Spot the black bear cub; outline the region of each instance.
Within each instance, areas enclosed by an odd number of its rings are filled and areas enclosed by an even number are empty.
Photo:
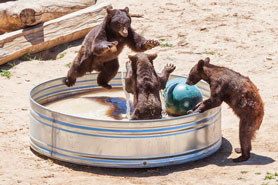
[[[239,135],[241,150],[241,156],[232,160],[235,162],[240,162],[248,160],[250,158],[251,144],[251,139],[255,136],[255,132],[259,129],[263,119],[264,113],[264,104],[256,87],[250,80],[248,77],[245,77],[238,73],[225,67],[221,67],[210,64],[210,59],[206,58],[205,60],[201,60],[192,68],[190,72],[186,83],[189,85],[193,85],[197,83],[201,80],[203,80],[209,83],[211,91],[210,98],[204,101],[199,104],[194,108],[194,112],[203,112],[209,109],[219,106],[224,101],[233,109],[234,113],[238,116],[240,120],[239,125]]]
[[[134,95],[133,106],[133,114],[131,115],[131,119],[134,120],[160,119],[162,116],[162,108],[159,91],[165,88],[170,73],[171,73],[175,70],[175,66],[170,64],[170,65],[167,64],[164,68],[161,75],[157,75],[153,65],[153,60],[158,56],[155,54],[148,54],[140,53],[133,56],[128,56],[130,60],[126,64],[127,73],[126,74],[125,83],[126,91]]]
[[[150,49],[159,45],[158,41],[151,40],[147,40],[143,37],[136,33],[131,27],[131,18],[129,14],[129,10],[127,7],[123,9],[107,9],[107,14],[102,23],[91,30],[86,36],[77,55],[74,60],[72,65],[68,72],[67,77],[65,80],[65,84],[68,86],[74,85],[77,77],[83,76],[86,72],[90,72],[94,70],[100,72],[97,78],[97,82],[99,86],[110,89],[112,87],[107,83],[116,75],[119,68],[118,56],[121,52],[124,46],[126,45],[132,49],[133,51],[140,52]]]

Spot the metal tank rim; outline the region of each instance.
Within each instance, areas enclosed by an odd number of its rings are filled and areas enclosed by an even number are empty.
[[[43,92],[59,86],[64,86],[61,91],[70,92],[75,92],[75,87],[78,89],[78,85],[73,88],[68,88],[63,83],[65,77],[61,77],[55,79],[49,80],[37,85],[31,89],[29,93],[30,107],[30,144],[32,149],[41,154],[51,158],[72,163],[93,166],[123,168],[148,168],[186,163],[204,158],[216,152],[220,147],[222,142],[221,127],[221,108],[220,106],[203,113],[195,113],[176,117],[148,120],[110,120],[86,118],[62,113],[48,108],[39,103],[40,97],[34,100],[34,96],[41,93],[47,97]],[[69,129],[76,129],[67,125],[57,125],[57,121],[62,121],[58,119],[56,120],[57,115],[66,118],[72,123],[75,120],[82,120],[81,126],[83,122],[92,124],[96,123],[93,128],[97,128],[97,130],[89,130],[85,128],[84,133],[99,132],[104,135],[113,136],[117,130],[121,142],[113,141],[113,137],[103,140],[100,138],[90,138],[92,142],[100,141],[105,142],[117,143],[121,149],[130,148],[131,150],[137,147],[131,146],[134,141],[134,145],[138,144],[139,147],[149,143],[153,144],[157,143],[157,148],[164,148],[163,143],[175,142],[178,146],[173,149],[163,149],[167,152],[164,153],[159,150],[150,155],[146,155],[142,152],[133,156],[119,152],[111,151],[114,154],[102,153],[91,148],[87,151],[82,148],[83,152],[77,150],[75,145],[68,146],[65,140],[69,137],[74,137],[71,142],[79,141],[78,139],[84,140],[83,136],[75,136],[73,131]],[[186,145],[190,145],[186,139],[192,136],[186,136],[187,132],[182,131],[175,125],[182,125],[183,130],[186,129],[202,138],[205,133],[210,141],[207,141],[208,145],[204,145],[205,140],[197,141],[196,148],[191,148]],[[37,114],[41,111],[45,112],[54,117],[47,120],[51,126],[40,125],[39,120],[43,118],[36,119],[33,114]],[[192,122],[182,122],[188,119],[202,121],[202,124],[196,124],[192,126],[187,126]],[[76,84],[89,82],[95,83],[93,79],[87,80],[81,77]],[[186,77],[172,74],[169,78],[186,78]],[[88,77],[96,76],[99,73],[91,73],[84,75]],[[209,97],[209,89],[204,88],[205,96]],[[56,133],[60,128],[67,127],[68,131],[63,131]],[[164,137],[161,141],[151,135],[155,134],[159,137]],[[120,71],[113,80],[119,81]],[[173,133],[173,135],[165,136],[162,133],[166,132]],[[97,87],[97,85],[90,85],[92,86],[84,89],[86,91],[91,88]],[[184,144],[179,142],[180,139],[185,139]],[[203,81],[201,83],[207,87],[209,85]],[[103,146],[103,150],[107,151],[107,146]],[[128,142],[124,139],[127,135],[132,137],[127,137]],[[188,150],[179,149],[179,147],[187,148]],[[52,83],[57,84],[53,86],[47,86]],[[150,134],[150,138],[144,136]],[[133,130],[139,129],[138,133]],[[118,125],[109,126],[114,123]],[[152,150],[152,147],[145,148]],[[81,89],[78,93],[83,92]],[[46,88],[38,90],[38,88],[42,88]],[[171,124],[176,122],[179,124]],[[59,147],[60,143],[63,147]],[[102,145],[97,146],[102,148]],[[111,132],[108,130],[112,128]],[[54,91],[54,97],[56,92]]]
[[[44,109],[49,110],[56,113],[67,116],[75,118],[78,118],[92,120],[100,121],[115,122],[114,120],[95,119],[90,118],[86,118],[72,115],[59,112],[56,111],[48,108],[40,104],[33,99],[31,95],[34,90],[39,86],[45,84],[47,84],[54,81],[60,80],[64,80],[66,78],[64,77],[60,77],[58,78],[54,78],[56,79],[49,80],[37,85],[31,89],[28,95],[29,95],[29,100],[33,103],[40,107]],[[156,119],[152,119],[151,122],[160,122],[166,120],[172,120],[181,119],[194,116],[200,114],[204,114],[202,113],[192,113],[188,115],[184,115],[175,117]],[[124,122],[122,123],[128,122],[139,123],[149,121],[151,120],[117,120],[117,122]],[[186,78],[186,77],[178,75],[171,74],[172,77],[181,78]],[[99,74],[94,72],[89,74]],[[207,84],[207,82],[203,81],[201,82],[203,82]]]

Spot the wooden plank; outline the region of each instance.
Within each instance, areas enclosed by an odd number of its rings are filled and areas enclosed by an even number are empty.
[[[92,28],[96,26],[102,22],[106,14],[106,8],[111,7],[109,3],[106,2],[91,6],[85,9],[80,10],[56,19],[28,28],[0,35],[0,65],[17,58],[27,53],[34,53],[42,51],[48,49],[57,45],[69,42],[80,38],[85,36]]]
[[[0,9],[0,31],[5,32],[9,32],[21,29],[27,26],[35,25],[39,23],[48,21],[62,16],[88,7],[95,4],[95,0],[81,0],[83,1],[77,0],[47,0],[49,1],[43,0],[19,0],[15,2],[9,2],[1,4]]]

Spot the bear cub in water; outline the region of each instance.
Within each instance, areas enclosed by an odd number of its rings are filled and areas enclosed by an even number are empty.
[[[159,91],[165,88],[170,73],[171,73],[175,70],[175,66],[171,64],[165,66],[163,70],[161,76],[157,75],[153,65],[153,60],[158,56],[155,54],[148,54],[140,53],[133,56],[128,56],[130,60],[126,64],[126,69],[127,71],[125,81],[126,92],[134,94],[133,107],[133,112],[131,116],[131,120],[137,120],[158,119],[162,118],[162,108]]]
[[[192,68],[190,72],[186,83],[189,85],[194,85],[201,80],[203,80],[209,83],[211,91],[210,98],[202,102],[196,106],[193,110],[195,112],[203,112],[207,110],[215,107],[220,106],[223,101],[227,103],[233,110],[240,120],[239,125],[239,135],[241,151],[241,156],[232,160],[235,162],[240,162],[248,160],[250,158],[251,144],[251,139],[255,136],[255,132],[259,129],[263,119],[264,113],[264,104],[256,87],[250,80],[248,77],[245,77],[238,73],[225,67],[221,67],[210,64],[210,59],[206,58],[205,60],[201,60]]]
[[[118,56],[126,45],[136,52],[142,52],[157,46],[161,44],[157,41],[151,40],[147,40],[143,37],[136,33],[131,27],[131,18],[129,14],[129,10],[127,6],[126,8],[122,9],[107,9],[107,14],[102,23],[94,28],[87,34],[75,59],[74,60],[72,65],[68,72],[64,83],[68,86],[74,85],[77,77],[83,76],[86,72],[90,72],[94,70],[100,72],[97,78],[98,85],[108,89],[112,87],[107,83],[117,74],[119,67]]]

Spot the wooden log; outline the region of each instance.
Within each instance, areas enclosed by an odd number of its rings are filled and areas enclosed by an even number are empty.
[[[48,21],[62,16],[79,10],[95,4],[95,0],[48,0],[18,0],[18,1],[2,3],[0,7],[0,31],[4,32],[8,32],[13,31],[24,28],[27,26],[35,25],[39,23]]]
[[[17,58],[27,53],[31,53],[30,54],[42,51],[53,47],[57,45],[69,42],[83,37],[94,27],[100,24],[103,20],[106,14],[106,8],[113,8],[110,4],[106,2],[98,4],[89,7],[53,20],[28,28],[0,35],[0,65]]]
[[[15,0],[0,0],[0,3],[4,3],[10,1],[17,1]]]

